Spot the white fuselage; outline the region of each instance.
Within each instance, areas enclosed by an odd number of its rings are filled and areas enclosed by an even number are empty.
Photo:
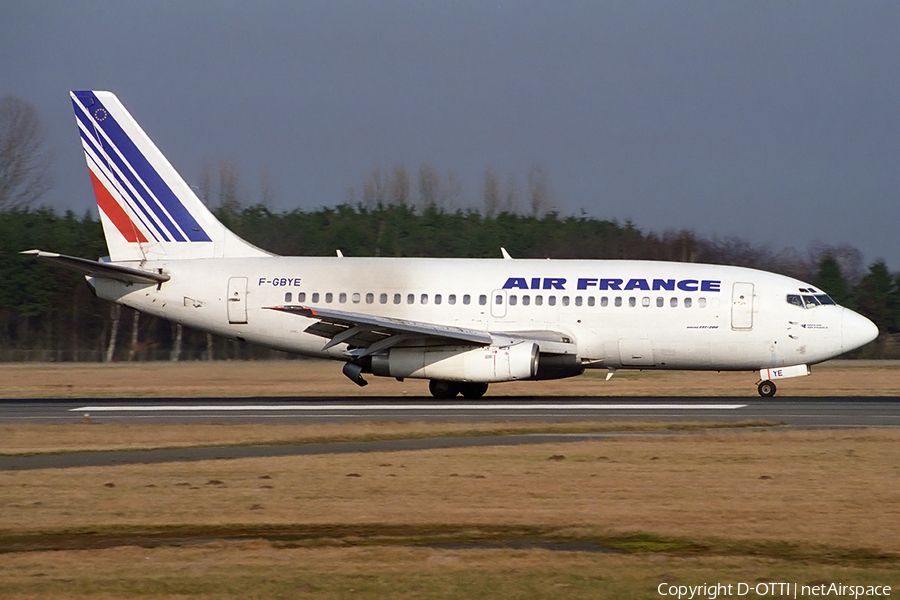
[[[433,259],[313,257],[265,257],[233,259],[197,259],[147,262],[142,268],[171,275],[171,280],[159,285],[126,284],[106,279],[91,280],[99,296],[187,326],[289,352],[346,360],[344,343],[322,351],[327,340],[304,332],[316,319],[268,309],[288,305],[338,309],[377,316],[476,329],[490,332],[557,331],[572,339],[583,367],[667,369],[752,370],[822,362],[860,345],[871,334],[872,324],[858,314],[833,304],[806,307],[787,302],[788,294],[799,295],[810,285],[791,278],[747,268],[663,262],[606,260]]]

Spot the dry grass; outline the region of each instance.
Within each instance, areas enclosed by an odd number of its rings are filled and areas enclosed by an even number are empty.
[[[214,543],[199,547],[145,549],[136,546],[92,552],[46,552],[4,556],[0,566],[0,582],[5,600],[40,598],[115,600],[132,597],[149,598],[245,599],[330,598],[433,598],[457,600],[511,598],[517,599],[558,598],[580,600],[652,598],[658,600],[657,587],[660,583],[691,584],[782,581],[804,584],[831,582],[897,586],[900,576],[887,569],[810,564],[785,566],[766,558],[637,556],[556,552],[541,550],[445,550],[430,548],[276,548],[267,542]]]
[[[0,598],[344,598],[659,598],[656,585],[780,581],[900,586],[900,429],[811,431],[772,430],[712,431],[670,436],[633,436],[562,444],[291,457],[31,471],[0,471],[0,550],[11,550],[16,540],[57,551],[5,552],[0,561]],[[423,382],[377,380],[359,391],[328,364],[298,362],[197,365],[84,366],[8,365],[0,367],[0,395],[26,397],[61,395],[141,396],[244,395],[426,394]],[[224,444],[395,435],[433,435],[472,429],[464,424],[242,425],[160,426],[82,423],[56,426],[17,425],[0,427],[0,450],[7,452]],[[699,395],[754,394],[750,374],[621,373],[610,383],[592,376],[557,382],[493,385],[492,392],[517,394],[666,395],[676,386]],[[778,393],[897,395],[898,369],[839,365],[817,369],[813,377],[786,381]],[[629,554],[551,551],[544,548],[435,548],[434,538],[455,541],[568,541],[629,549]],[[148,547],[161,531],[161,547]],[[571,424],[574,431],[597,424]]]
[[[649,532],[663,537],[716,538],[745,541],[778,541],[839,547],[864,547],[900,554],[900,472],[896,460],[900,431],[889,430],[790,432],[742,432],[611,439],[568,444],[234,460],[0,473],[0,529],[8,533],[104,526],[270,524],[364,524],[409,525],[456,523],[495,525],[529,525],[620,533]]]
[[[900,585],[900,471],[896,459],[900,430],[874,430],[717,432],[663,437],[631,437],[563,444],[200,462],[0,473],[0,545],[25,535],[51,544],[100,549],[5,553],[0,564],[2,598],[239,598],[336,597],[519,598],[657,598],[656,587],[662,581],[685,584],[749,581],[841,582]],[[603,554],[526,549],[452,549],[423,545],[437,536],[452,540],[562,540],[630,548],[638,554]],[[103,550],[99,539],[124,535],[132,544]],[[139,547],[159,532],[172,531],[161,547]],[[308,541],[285,544],[292,534]]]
[[[427,382],[422,380],[398,382],[393,379],[370,376],[368,386],[360,389],[341,375],[339,363],[308,360],[291,361],[91,364],[12,363],[0,365],[0,397],[12,398],[61,397],[157,397],[334,396],[428,396]],[[563,380],[532,382],[513,382],[491,385],[490,396],[755,396],[757,375],[753,373],[718,373],[667,371],[621,371],[609,382],[605,381],[606,371],[590,371],[583,376]],[[778,383],[780,396],[900,396],[900,366],[892,362],[881,367],[846,360],[814,367],[812,377],[783,380]]]
[[[781,423],[749,421],[732,423],[702,422],[630,422],[626,421],[557,423],[495,422],[481,424],[442,422],[365,422],[293,424],[217,424],[203,423],[187,425],[163,423],[155,424],[106,422],[98,420],[84,419],[78,424],[0,424],[0,455],[20,455],[82,451],[135,450],[221,446],[279,445],[366,441],[457,436],[471,437],[537,433],[586,433],[644,431],[695,431],[722,428],[760,427],[777,426]]]

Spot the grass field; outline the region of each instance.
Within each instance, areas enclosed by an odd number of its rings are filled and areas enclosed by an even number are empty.
[[[519,447],[493,447],[0,472],[0,598],[659,598],[658,585],[789,583],[900,586],[900,429],[798,431],[777,427],[667,430],[669,423],[615,424],[634,433],[600,440]],[[3,388],[21,390],[20,396],[44,396],[7,377],[27,373],[34,390],[56,389],[66,395],[172,395],[216,395],[221,388],[243,395],[341,395],[356,388],[317,363],[207,365],[211,373],[181,365],[90,367],[3,366]],[[372,423],[344,425],[133,425],[83,423],[56,426],[14,425],[0,427],[0,453],[341,439],[466,434],[473,425]],[[872,390],[859,394],[896,395],[898,370],[893,366],[825,366],[797,385],[828,380]],[[611,386],[665,396],[667,387],[692,380],[677,373],[641,373],[604,382],[602,377],[551,383],[558,394]],[[753,386],[752,374],[704,374],[702,395],[724,395],[729,385]],[[425,393],[422,383],[380,381],[363,390],[392,395]],[[547,430],[551,425],[486,424],[497,431],[516,429]],[[573,431],[608,427],[600,422],[564,425]]]
[[[360,389],[341,374],[340,363],[314,360],[242,361],[167,363],[127,363],[105,364],[83,363],[0,363],[0,398],[56,397],[251,396],[429,396],[427,381],[408,379],[401,383],[391,378],[368,376],[369,385]],[[488,396],[756,396],[757,372],[620,371],[609,381],[605,380],[606,370],[588,371],[583,376],[560,380],[491,384]],[[834,361],[813,367],[812,376],[778,381],[778,396],[900,396],[900,361]]]

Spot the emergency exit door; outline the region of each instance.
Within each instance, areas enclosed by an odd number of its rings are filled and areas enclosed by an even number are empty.
[[[732,308],[731,314],[732,324],[732,329],[737,330],[748,330],[752,329],[753,321],[753,312],[754,284],[739,282],[733,285]]]
[[[227,310],[228,320],[230,324],[247,324],[247,291],[248,279],[245,277],[231,277],[228,282]]]

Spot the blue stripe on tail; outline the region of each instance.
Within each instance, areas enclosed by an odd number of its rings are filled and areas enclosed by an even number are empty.
[[[164,228],[163,237],[170,237],[176,241],[186,241],[184,237],[193,242],[209,242],[211,239],[126,133],[94,94],[89,91],[76,91],[74,95],[91,116],[90,118],[76,105],[75,112],[77,117],[87,131],[91,132],[96,128],[101,129],[113,146],[114,152],[107,152],[101,149],[98,155],[108,156],[117,166],[153,213],[155,220]],[[96,144],[103,145],[104,140],[97,135],[98,139],[91,140],[96,150]],[[142,202],[135,202],[140,206]]]

